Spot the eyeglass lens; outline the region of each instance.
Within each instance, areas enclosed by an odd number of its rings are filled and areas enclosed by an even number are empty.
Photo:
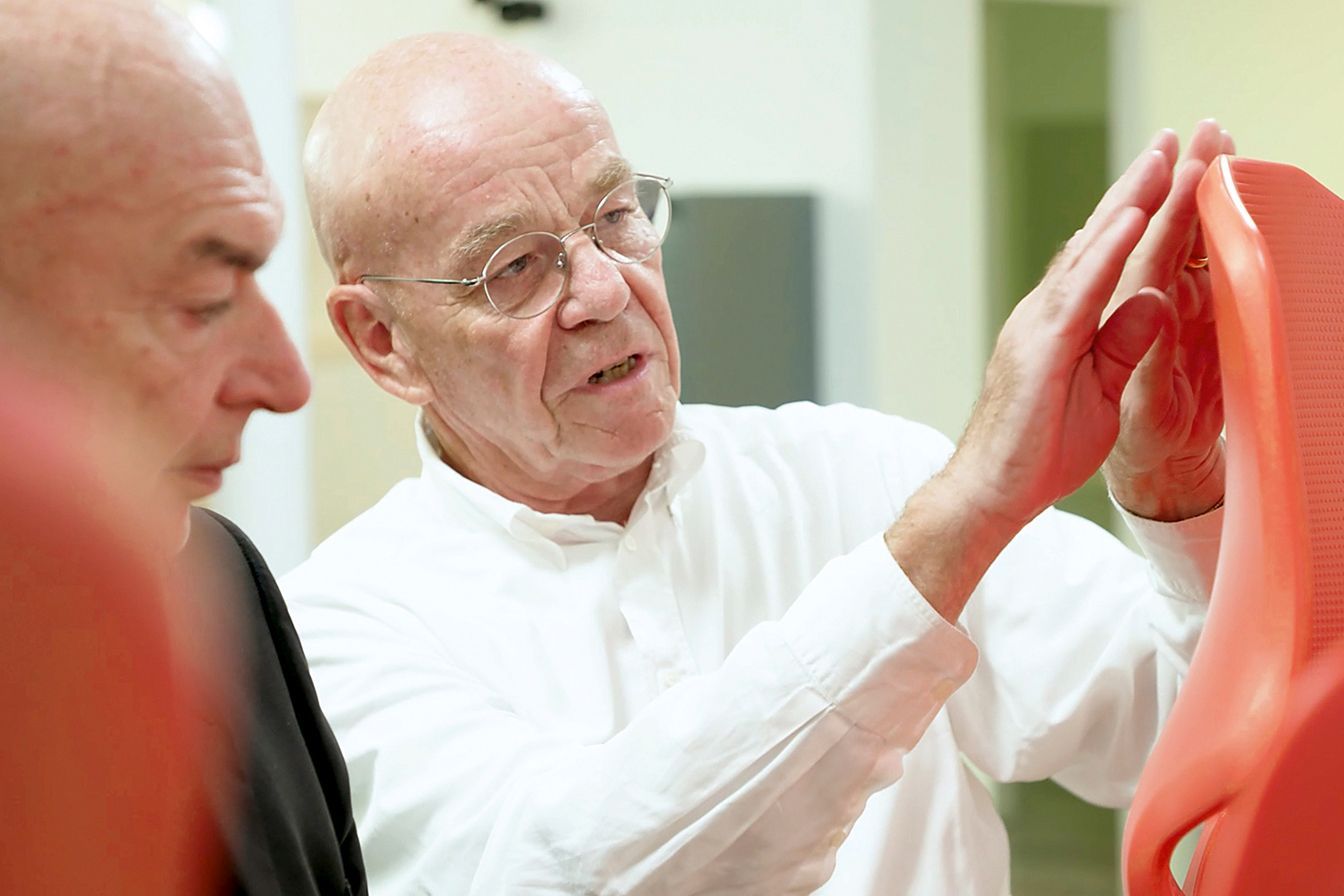
[[[547,233],[528,233],[507,241],[493,253],[484,270],[485,290],[490,301],[500,312],[513,317],[523,318],[535,316],[547,310],[559,297],[564,287],[567,261],[563,243],[557,236]],[[598,247],[615,262],[630,264],[645,261],[654,254],[663,241],[670,221],[670,203],[664,184],[649,178],[636,178],[617,187],[604,197],[596,209],[591,232]]]

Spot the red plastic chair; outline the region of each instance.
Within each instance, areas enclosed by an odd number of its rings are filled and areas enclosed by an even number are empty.
[[[126,493],[127,470],[106,468],[111,440],[94,438],[70,396],[8,368],[0,370],[0,665],[0,894],[131,894],[157,896],[218,892],[221,859],[209,776],[218,772],[208,761],[210,722],[219,712],[173,633],[175,603],[168,600],[161,560],[146,538],[148,513],[144,496]]]
[[[1344,735],[1344,651],[1336,649],[1312,663],[1295,682],[1283,726],[1257,770],[1237,798],[1241,811],[1227,813],[1221,824],[1218,843],[1226,854],[1205,863],[1195,889],[1200,893],[1333,894],[1344,892],[1344,858],[1341,854],[1341,820],[1344,813],[1344,772],[1340,766],[1340,745]]]
[[[1344,664],[1330,649],[1344,639],[1344,201],[1293,166],[1224,156],[1213,164],[1198,189],[1199,210],[1210,262],[1228,431],[1227,509],[1209,619],[1182,693],[1143,773],[1124,835],[1124,875],[1128,896],[1260,896],[1294,893],[1344,893],[1344,800],[1320,808],[1321,793],[1340,793],[1344,764],[1331,755],[1344,752],[1344,713],[1339,707]],[[1204,827],[1183,891],[1168,871],[1172,852],[1183,836],[1202,823]],[[1307,849],[1313,838],[1321,842],[1322,815],[1330,816],[1329,849]],[[1291,887],[1290,880],[1311,880],[1305,890]],[[1298,761],[1320,777],[1299,775]]]

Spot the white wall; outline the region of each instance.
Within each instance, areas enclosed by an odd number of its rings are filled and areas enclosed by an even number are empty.
[[[1344,31],[1344,4],[1336,0],[1298,0],[1276,3],[1259,0],[1184,0],[1177,4],[1160,0],[1134,0],[1131,50],[1115,80],[1131,83],[1130,113],[1126,123],[1132,142],[1164,124],[1185,128],[1197,118],[1215,116],[1232,131],[1241,154],[1293,163],[1305,168],[1337,192],[1344,192],[1344,116],[1340,115],[1339,88],[1344,82],[1344,56],[1339,47]]]
[[[983,8],[981,0],[876,1],[873,14],[874,144],[875,191],[878,198],[876,270],[869,315],[849,325],[866,328],[875,345],[876,406],[934,425],[953,438],[960,432],[979,390],[987,349],[985,147],[983,68]]]

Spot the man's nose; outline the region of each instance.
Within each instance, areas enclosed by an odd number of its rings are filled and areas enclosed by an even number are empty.
[[[289,337],[275,308],[258,292],[254,297],[255,303],[253,325],[242,330],[237,336],[247,342],[240,347],[242,354],[227,380],[221,400],[226,405],[260,408],[279,413],[293,412],[303,406],[309,398],[311,387],[309,376],[302,363],[297,349]]]
[[[631,292],[621,270],[623,266],[604,253],[597,245],[591,234],[591,225],[570,235],[566,240],[569,269],[567,281],[557,314],[559,325],[569,330],[588,322],[603,322],[612,320],[626,308],[631,298]]]

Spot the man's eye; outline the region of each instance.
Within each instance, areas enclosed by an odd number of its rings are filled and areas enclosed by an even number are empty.
[[[527,253],[501,265],[495,266],[490,275],[490,279],[495,280],[516,277],[523,273],[535,259],[535,254]]]
[[[232,306],[232,299],[223,299],[214,301],[188,307],[187,311],[196,321],[203,324],[211,322],[223,316]]]
[[[604,211],[602,218],[602,223],[608,225],[618,225],[622,223],[627,215],[631,213],[631,209],[623,207]]]

